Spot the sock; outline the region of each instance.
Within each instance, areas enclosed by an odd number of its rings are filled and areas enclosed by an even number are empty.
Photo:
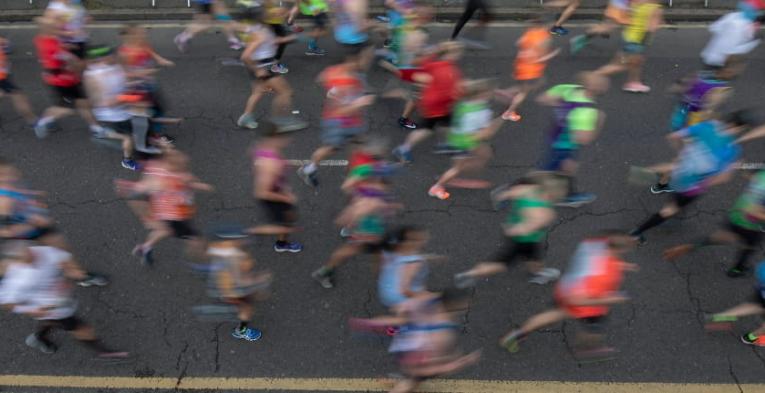
[[[311,174],[317,171],[317,165],[313,162],[311,162],[304,167],[304,172],[308,174]]]
[[[667,220],[658,213],[654,214],[647,219],[636,229],[630,232],[630,236],[639,236],[646,231],[661,224]]]
[[[405,153],[407,153],[411,151],[411,147],[410,146],[406,144],[401,144],[403,145],[399,145],[397,149]]]
[[[240,321],[237,328],[238,331],[243,331],[246,329],[247,329],[248,322],[246,321]]]

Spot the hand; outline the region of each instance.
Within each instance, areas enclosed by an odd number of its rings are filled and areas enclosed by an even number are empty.
[[[294,205],[297,203],[297,197],[292,193],[288,193],[285,195],[285,199],[284,202],[289,204]]]
[[[163,67],[174,67],[175,65],[176,64],[172,61],[166,59],[162,59],[158,61],[158,64]]]

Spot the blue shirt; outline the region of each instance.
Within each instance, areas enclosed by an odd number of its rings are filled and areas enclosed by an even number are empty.
[[[686,194],[699,194],[706,190],[705,180],[722,173],[741,156],[741,148],[735,142],[734,136],[725,133],[722,124],[715,120],[708,120],[676,132],[687,140],[686,144],[680,153],[678,162],[672,174],[671,186],[678,192]]]

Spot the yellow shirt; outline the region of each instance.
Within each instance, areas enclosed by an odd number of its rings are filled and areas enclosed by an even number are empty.
[[[661,9],[661,4],[647,2],[635,5],[631,7],[631,13],[630,22],[624,30],[623,35],[624,41],[631,43],[643,44],[647,37],[649,24],[655,12]]]
[[[271,0],[265,4],[264,8],[265,12],[264,22],[268,24],[283,24],[286,20],[287,10],[281,6],[281,0]]]

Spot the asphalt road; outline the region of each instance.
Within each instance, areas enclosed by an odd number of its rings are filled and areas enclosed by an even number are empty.
[[[0,338],[5,344],[0,359],[2,374],[105,375],[129,376],[376,377],[396,370],[383,339],[352,338],[345,323],[347,317],[382,314],[368,257],[356,258],[338,272],[338,288],[325,291],[308,277],[341,242],[331,221],[343,206],[338,188],[344,173],[340,167],[321,168],[322,185],[314,192],[293,176],[291,180],[300,200],[303,254],[274,254],[270,241],[257,240],[251,248],[260,265],[275,271],[274,295],[259,307],[255,325],[265,332],[262,340],[250,344],[230,338],[231,323],[199,323],[191,315],[190,306],[206,302],[203,282],[186,268],[179,241],[166,241],[156,250],[157,266],[145,269],[128,253],[145,234],[139,222],[113,192],[112,179],[137,177],[119,166],[119,153],[91,143],[84,123],[73,117],[61,122],[62,131],[38,141],[4,99],[0,107],[0,155],[11,158],[21,167],[31,186],[48,192],[51,209],[82,263],[113,278],[111,287],[78,290],[82,313],[110,344],[135,353],[135,363],[116,367],[93,364],[86,351],[61,334],[55,337],[62,344],[59,353],[48,357],[25,347],[23,340],[33,323],[26,318],[4,314]],[[662,248],[713,230],[745,182],[741,177],[713,191],[680,218],[648,234],[649,243],[628,257],[643,269],[627,278],[625,288],[634,301],[614,308],[608,327],[609,341],[621,350],[618,360],[584,367],[573,360],[568,344],[576,326],[571,322],[534,335],[512,356],[495,345],[503,332],[552,304],[551,288],[528,284],[520,267],[478,285],[461,333],[464,349],[484,348],[482,362],[459,376],[472,379],[653,382],[764,383],[765,352],[742,345],[734,334],[707,335],[701,323],[703,314],[731,306],[751,295],[752,279],[730,280],[722,274],[734,255],[729,248],[706,249],[674,265],[660,260]],[[658,163],[673,157],[664,141],[673,100],[662,92],[671,82],[699,67],[698,53],[708,37],[702,28],[659,32],[649,52],[645,81],[656,89],[648,95],[629,95],[614,87],[600,102],[608,117],[603,134],[582,152],[580,188],[598,194],[597,202],[580,209],[563,209],[548,241],[547,261],[552,266],[564,268],[578,240],[602,228],[628,228],[660,207],[664,199],[625,183],[628,166]],[[221,66],[221,59],[233,57],[220,35],[205,35],[192,43],[189,54],[179,54],[170,40],[179,28],[159,28],[150,32],[157,49],[178,64],[159,76],[173,114],[187,119],[174,133],[178,147],[192,155],[194,173],[217,188],[213,194],[199,196],[199,225],[229,220],[256,224],[259,212],[252,198],[247,147],[255,141],[256,132],[239,130],[234,124],[248,94],[248,79],[242,67]],[[427,197],[431,180],[449,165],[446,157],[429,155],[429,142],[416,152],[416,160],[396,181],[397,192],[407,208],[399,221],[428,225],[434,237],[427,251],[447,255],[450,260],[433,268],[430,287],[448,286],[452,275],[491,255],[502,241],[499,225],[505,214],[492,211],[486,191],[455,190],[449,202]],[[530,102],[523,106],[524,121],[505,125],[493,143],[496,154],[488,170],[488,178],[497,184],[522,175],[540,158],[551,112]],[[295,106],[313,125],[298,135],[288,150],[289,158],[306,159],[319,142],[319,118],[323,92],[312,80],[323,68],[339,60],[337,47],[327,44],[330,54],[324,58],[304,57],[302,44],[289,47],[284,60],[292,69],[287,78],[295,89]],[[461,63],[468,77],[495,78],[501,86],[510,85],[515,40],[523,29],[499,26],[491,31],[492,51],[470,51]],[[50,102],[32,47],[33,30],[0,28],[17,46],[12,57],[15,81],[30,95],[37,112]],[[551,62],[547,85],[573,81],[577,71],[592,69],[608,61],[619,42],[614,38],[598,43],[574,58],[565,53]],[[736,84],[733,107],[760,106],[765,57],[759,49],[750,58],[749,68]],[[372,132],[398,142],[406,135],[395,124],[400,103],[380,101],[368,112]],[[95,29],[92,42],[116,42],[116,29]],[[378,68],[369,75],[371,87],[382,90],[390,76]],[[746,161],[758,162],[764,144],[756,141],[745,148]],[[757,319],[740,323],[737,334],[757,325]],[[446,37],[448,28],[433,28],[435,38]]]

